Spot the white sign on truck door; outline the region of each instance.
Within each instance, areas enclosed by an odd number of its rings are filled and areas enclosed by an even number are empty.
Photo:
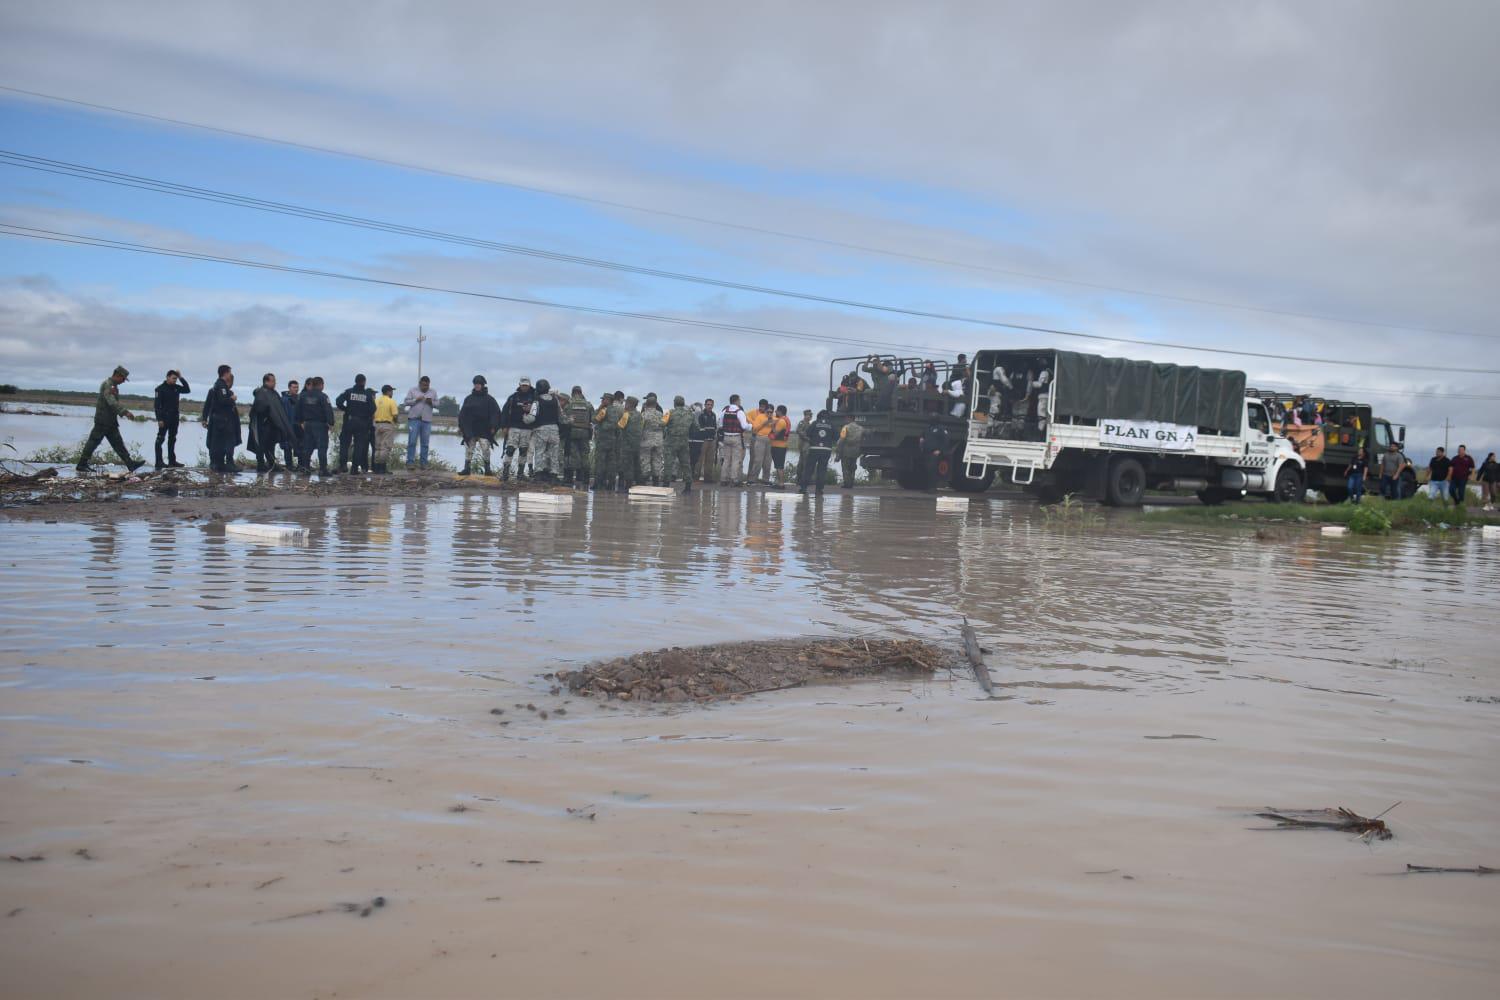
[[[1101,447],[1114,448],[1129,448],[1156,451],[1192,451],[1196,444],[1196,427],[1192,426],[1148,421],[1114,420],[1100,420],[1099,425],[1099,439]]]

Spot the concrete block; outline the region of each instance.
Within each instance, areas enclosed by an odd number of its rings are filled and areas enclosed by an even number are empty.
[[[296,542],[305,540],[308,533],[306,528],[290,525],[262,523],[230,522],[225,527],[225,535],[265,542]]]

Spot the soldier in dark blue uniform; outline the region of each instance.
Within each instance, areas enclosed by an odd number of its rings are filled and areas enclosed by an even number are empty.
[[[299,471],[310,475],[312,454],[316,452],[318,456],[319,474],[326,477],[329,473],[328,462],[329,435],[335,420],[334,408],[323,390],[324,382],[320,376],[307,379],[298,398],[295,413],[295,423],[300,433]]]
[[[218,378],[206,396],[201,419],[206,427],[210,467],[215,472],[232,475],[237,474],[234,453],[242,439],[239,415],[233,390],[234,377],[230,365],[219,365]]]
[[[351,465],[354,472],[365,472],[370,470],[370,455],[374,429],[374,418],[376,393],[366,387],[366,376],[358,373],[352,386],[338,396],[335,407],[345,415],[340,437],[339,468],[340,474],[350,472]]]

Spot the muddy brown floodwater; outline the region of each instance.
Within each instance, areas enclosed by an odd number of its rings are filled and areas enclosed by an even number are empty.
[[[16,997],[904,996],[1494,996],[1500,976],[1500,878],[1403,873],[1407,864],[1500,867],[1499,547],[1472,535],[1361,540],[1174,528],[1131,517],[1080,530],[1047,524],[1028,504],[984,500],[951,514],[918,497],[832,495],[812,505],[712,490],[659,508],[608,497],[580,500],[571,516],[525,514],[511,495],[465,496],[283,513],[310,530],[305,545],[247,544],[211,525],[174,521],[0,521],[5,571],[0,577],[0,993]],[[800,688],[701,705],[637,705],[576,696],[542,675],[657,647],[814,635],[907,635],[958,650],[961,615],[980,631],[998,696],[987,700],[968,674]],[[1256,831],[1255,810],[1345,807],[1371,817],[1395,802],[1389,842],[1322,830]]]

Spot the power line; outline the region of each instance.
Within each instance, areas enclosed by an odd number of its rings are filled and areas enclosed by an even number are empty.
[[[420,172],[599,206],[829,247],[934,265],[969,270],[1194,305],[1387,330],[1491,339],[1494,335],[1462,330],[1397,324],[1161,292],[1005,268],[999,266],[921,254],[720,219],[488,177],[239,130],[0,84],[0,91],[150,121],[323,154],[364,161],[403,170]]]
[[[476,298],[622,318],[799,340],[869,347],[933,352],[958,353],[957,349],[938,345],[921,345],[825,335],[789,330],[599,307],[406,282],[211,254],[177,248],[158,247],[31,227],[0,221],[0,235],[41,240],[232,265],[250,268]],[[1328,390],[1341,393],[1350,391],[1457,399],[1500,400],[1494,396],[1424,393],[1397,393],[1393,391],[1346,386]]]
[[[1248,351],[1089,333],[1014,323],[978,317],[822,295],[665,270],[458,235],[203,188],[0,150],[1,164],[250,209],[378,231],[621,272],[823,304],[947,322],[1068,337],[1108,343],[1120,343],[1242,357],[1383,369],[1467,373],[1500,374],[1500,370],[1489,370],[1323,358]]]
[[[607,316],[792,339],[866,347],[922,351],[931,350],[931,346],[857,338],[841,337],[773,328],[614,309],[415,283],[217,255],[177,248],[159,247],[24,226],[0,221],[0,235],[18,237],[232,265],[256,269],[469,297]]]

